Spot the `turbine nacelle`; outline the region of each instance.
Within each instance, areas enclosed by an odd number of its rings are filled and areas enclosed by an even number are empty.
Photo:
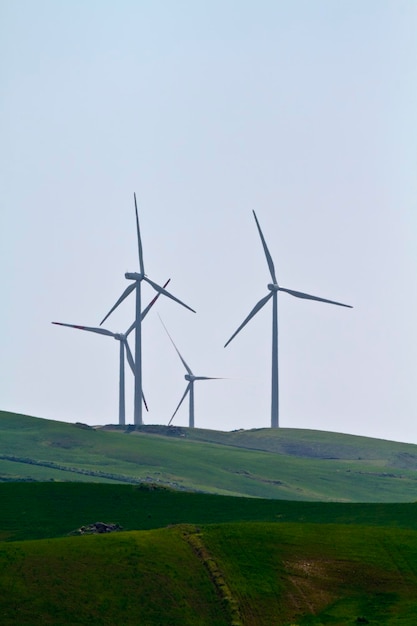
[[[125,274],[125,278],[131,280],[138,281],[142,281],[144,277],[144,274],[135,272],[131,273],[132,272],[128,272],[126,273]]]
[[[190,382],[194,382],[196,379],[197,378],[193,375],[187,374],[184,376],[185,380],[186,380]]]
[[[280,290],[280,286],[279,288],[278,284],[269,283],[267,286],[268,290],[272,292],[278,292]]]

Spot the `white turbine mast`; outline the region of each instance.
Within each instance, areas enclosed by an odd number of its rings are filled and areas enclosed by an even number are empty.
[[[349,308],[353,308],[352,306],[331,300],[296,291],[279,286],[276,276],[275,270],[272,258],[267,246],[254,210],[253,213],[265,255],[272,281],[267,286],[270,293],[261,299],[226,343],[225,348],[242,329],[265,305],[272,298],[273,309],[272,322],[272,355],[271,388],[271,428],[279,428],[279,388],[278,365],[278,292],[282,291],[298,298],[313,300]]]
[[[142,350],[141,327],[141,285],[142,281],[146,282],[157,292],[168,297],[193,312],[196,311],[187,305],[147,277],[144,266],[142,245],[141,240],[136,195],[134,194],[138,246],[139,266],[139,272],[125,273],[125,278],[134,282],[127,287],[121,296],[100,323],[100,327],[108,317],[132,291],[136,290],[136,310],[134,326],[135,328],[135,375],[134,408],[134,425],[142,425]]]

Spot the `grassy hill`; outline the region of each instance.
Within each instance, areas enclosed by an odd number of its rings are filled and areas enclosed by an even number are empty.
[[[5,626],[129,625],[228,626],[307,626],[365,624],[416,626],[417,616],[417,503],[359,503],[291,501],[236,497],[178,491],[145,483],[141,485],[49,482],[5,482],[0,485],[0,623]],[[103,535],[80,535],[73,531],[98,520],[120,524],[124,531]]]
[[[99,429],[0,412],[0,623],[5,626],[129,625],[162,626],[308,626],[366,624],[415,626],[417,622],[417,446],[332,433],[289,429],[224,432],[148,425],[140,428],[109,426]],[[101,535],[79,535],[76,529],[97,521],[113,522],[123,526],[123,531]]]
[[[64,537],[77,528],[98,521],[119,523],[125,530],[147,530],[187,523],[198,525],[204,524],[240,522],[256,522],[327,524],[349,524],[387,527],[417,530],[417,503],[352,503],[291,501],[235,497],[177,491],[146,484],[136,486],[111,484],[51,482],[0,483],[0,541],[9,541]]]
[[[357,526],[257,522],[196,526],[178,526],[157,530],[124,532],[105,535],[6,543],[0,543],[0,600],[1,622],[4,626],[75,625],[111,626],[115,624],[157,626],[168,624],[172,626],[263,626],[367,624],[414,626],[417,620],[417,531]]]
[[[208,430],[157,426],[94,429],[82,424],[70,424],[9,413],[0,411],[0,481],[45,480],[132,483],[152,482],[182,490],[277,499],[376,502],[403,502],[415,500],[417,491],[417,446],[342,434],[292,429],[261,429],[228,433]]]

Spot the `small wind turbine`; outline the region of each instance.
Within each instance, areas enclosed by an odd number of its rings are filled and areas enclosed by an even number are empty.
[[[89,327],[78,325],[69,324],[57,322],[51,322],[54,324],[82,330],[112,337],[120,342],[119,388],[119,425],[125,425],[125,354],[131,369],[135,375],[135,366],[132,354],[127,340],[129,335],[135,327],[135,321],[125,333],[115,333],[103,328]],[[151,301],[142,313],[141,319],[143,320],[160,295],[158,293]],[[149,410],[143,393],[142,394],[143,402],[147,411]],[[164,287],[170,282],[170,278],[165,284]]]
[[[279,286],[276,276],[273,261],[267,246],[254,210],[253,213],[262,244],[272,280],[267,286],[270,293],[259,301],[235,332],[226,343],[225,348],[240,331],[263,307],[272,297],[273,303],[272,340],[272,379],[271,402],[271,428],[279,428],[279,393],[278,370],[278,292],[282,291],[299,298],[313,300],[345,307],[352,308],[352,306],[285,288]]]
[[[135,332],[135,375],[134,408],[134,425],[142,425],[142,365],[141,316],[141,283],[144,281],[151,285],[155,291],[168,297],[195,313],[190,307],[148,278],[145,273],[143,258],[143,253],[141,240],[138,214],[136,198],[136,194],[134,194],[139,260],[139,273],[125,273],[125,278],[134,281],[124,292],[100,323],[100,327],[109,316],[121,303],[130,293],[136,289],[136,297]]]
[[[187,395],[189,393],[189,427],[194,429],[194,382],[198,380],[219,380],[219,378],[217,377],[195,376],[190,368],[183,358],[168,331],[160,316],[158,315],[165,330],[187,372],[184,377],[188,383],[185,391],[167,426],[169,426]]]

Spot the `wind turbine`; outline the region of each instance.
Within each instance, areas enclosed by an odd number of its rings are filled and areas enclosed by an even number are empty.
[[[139,272],[125,273],[125,278],[134,282],[128,286],[121,296],[100,323],[100,327],[109,316],[121,303],[130,293],[136,290],[136,310],[134,328],[135,326],[135,376],[134,399],[134,425],[142,425],[142,354],[141,323],[141,283],[144,281],[151,285],[155,291],[168,297],[195,313],[193,309],[174,296],[147,277],[145,273],[142,247],[136,197],[134,193],[138,246],[139,264]]]
[[[131,369],[135,375],[135,367],[133,357],[127,340],[129,335],[135,327],[135,321],[125,333],[115,333],[103,328],[89,327],[57,322],[52,322],[52,324],[59,325],[82,330],[112,337],[120,343],[119,359],[120,363],[119,370],[119,425],[125,425],[125,354]],[[143,320],[160,295],[155,296],[144,310],[141,317]],[[148,407],[144,396],[142,392],[143,404],[148,412]],[[165,284],[164,287],[170,282],[170,278]]]
[[[51,322],[54,324],[96,333],[111,337],[120,342],[120,357],[119,380],[119,425],[125,425],[125,369],[124,365],[125,361],[125,352],[129,364],[133,373],[135,372],[133,359],[128,342],[127,343],[128,332],[124,333],[115,333],[103,328],[98,328],[55,322]],[[145,404],[146,410],[148,410],[145,399],[143,396],[143,401]]]
[[[169,426],[187,395],[189,393],[189,427],[194,429],[194,382],[198,380],[218,380],[218,377],[195,376],[190,368],[183,358],[174,342],[160,316],[158,315],[163,326],[180,359],[184,366],[187,373],[184,377],[188,383],[185,391],[167,426]]]
[[[254,210],[253,213],[261,241],[272,280],[267,286],[270,293],[261,299],[226,343],[225,348],[240,331],[264,306],[272,297],[273,304],[272,331],[272,378],[271,401],[271,428],[279,428],[279,393],[278,370],[278,292],[282,291],[298,298],[313,300],[345,307],[352,308],[352,306],[331,300],[296,291],[279,286],[276,276],[273,261],[267,246],[257,218]]]

